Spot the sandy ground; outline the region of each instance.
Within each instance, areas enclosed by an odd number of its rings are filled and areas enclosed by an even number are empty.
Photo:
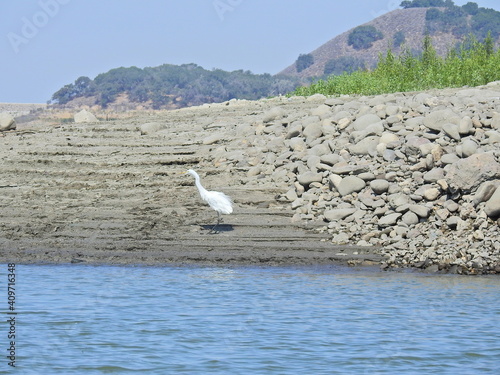
[[[275,196],[288,190],[289,186],[269,186],[247,176],[248,167],[233,167],[214,161],[219,147],[237,152],[245,147],[251,134],[245,134],[238,125],[251,123],[279,101],[285,110],[306,111],[319,105],[313,100],[291,101],[276,99],[267,101],[249,102],[243,101],[164,112],[148,113],[129,119],[86,124],[70,123],[58,126],[39,126],[0,134],[0,261],[23,263],[70,263],[148,265],[181,264],[222,264],[294,265],[330,264],[373,265],[382,261],[379,248],[336,246],[316,230],[323,223],[291,222],[292,213],[288,204],[277,201]],[[216,220],[216,213],[201,201],[191,176],[182,174],[188,167],[199,171],[205,188],[222,191],[233,197],[236,205],[234,214],[226,216],[218,234],[209,234],[209,230]],[[149,135],[141,135],[140,125],[151,122],[160,124],[163,130]],[[222,134],[222,139],[207,142],[207,137]]]

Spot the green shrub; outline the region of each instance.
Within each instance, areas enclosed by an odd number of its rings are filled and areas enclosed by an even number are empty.
[[[348,39],[348,45],[352,46],[355,50],[366,49],[371,48],[374,42],[378,40],[383,39],[383,34],[373,26],[368,25],[366,26],[361,26],[357,27],[349,34]]]
[[[491,81],[500,80],[500,51],[493,48],[491,35],[484,42],[480,42],[471,34],[458,49],[451,50],[445,58],[439,57],[433,47],[429,36],[425,37],[423,43],[423,53],[417,57],[407,49],[397,57],[390,49],[385,55],[379,55],[379,61],[375,69],[355,72],[338,76],[332,76],[326,80],[321,80],[309,86],[299,88],[292,94],[306,96],[318,93],[329,95],[355,94],[360,95],[375,95],[384,93],[410,91],[417,91],[436,88],[471,86],[483,85]]]

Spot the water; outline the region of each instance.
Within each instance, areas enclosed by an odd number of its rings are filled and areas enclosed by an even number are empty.
[[[258,268],[246,267],[224,268],[170,267],[44,266],[18,265],[16,288],[17,325],[16,330],[16,370],[11,369],[5,356],[0,357],[0,373],[39,374],[372,374],[497,374],[500,364],[500,277],[468,277],[385,272],[344,268]],[[6,311],[6,265],[0,265],[0,287],[4,292],[2,311]],[[4,328],[0,338],[3,353],[7,352],[7,335]]]

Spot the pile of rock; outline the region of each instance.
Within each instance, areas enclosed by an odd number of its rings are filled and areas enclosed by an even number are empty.
[[[434,271],[443,270],[456,273],[500,273],[500,233],[497,220],[500,216],[500,128],[500,83],[492,83],[487,86],[420,93],[392,94],[370,97],[351,97],[329,98],[316,96],[308,100],[322,100],[321,104],[307,113],[301,112],[291,113],[278,106],[266,112],[254,126],[258,138],[253,141],[246,160],[260,160],[249,167],[248,175],[268,183],[287,182],[291,189],[277,199],[288,201],[295,212],[294,220],[323,220],[326,225],[320,229],[331,233],[333,244],[383,245],[388,259],[384,267],[419,267]],[[290,98],[291,102],[305,98]]]

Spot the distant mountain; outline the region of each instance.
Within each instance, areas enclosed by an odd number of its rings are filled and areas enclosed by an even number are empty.
[[[142,108],[165,109],[171,109],[216,102],[222,102],[232,99],[249,99],[253,100],[287,93],[299,86],[299,80],[294,77],[273,76],[269,74],[254,74],[248,71],[241,70],[229,72],[218,69],[207,70],[195,64],[173,65],[166,64],[156,67],[147,67],[143,69],[136,67],[122,67],[113,69],[94,78],[80,77],[73,83],[66,85],[53,94],[51,104],[77,107],[84,105],[91,106],[98,105],[104,108],[108,107],[133,108],[138,106]]]
[[[461,7],[455,5],[451,0],[415,0],[413,1],[403,1],[400,5],[405,9],[397,9],[381,16],[369,22],[342,33],[313,51],[299,56],[293,64],[282,71],[278,74],[300,78],[323,77],[332,74],[340,74],[345,71],[351,71],[361,67],[373,67],[377,63],[379,54],[385,54],[389,47],[397,54],[404,50],[408,50],[415,54],[421,53],[424,36],[428,33],[431,37],[433,45],[438,53],[443,56],[470,34],[474,34],[479,40],[483,40],[487,33],[491,32],[493,39],[498,42],[500,34],[500,12],[490,9],[481,8],[475,3],[469,3]]]

